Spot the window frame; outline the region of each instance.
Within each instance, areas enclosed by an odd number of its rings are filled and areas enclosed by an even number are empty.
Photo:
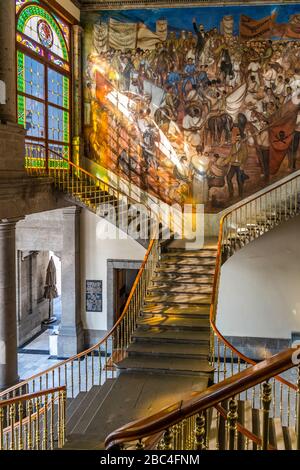
[[[16,14],[16,29],[15,33],[16,43],[16,78],[18,75],[18,52],[19,52],[43,65],[44,69],[44,99],[39,98],[22,91],[17,88],[17,99],[19,95],[26,99],[30,99],[40,103],[44,106],[45,113],[44,120],[45,133],[44,137],[38,137],[26,135],[25,139],[34,144],[39,144],[45,147],[46,163],[48,169],[51,150],[51,146],[55,146],[68,147],[68,159],[71,160],[72,142],[72,65],[73,49],[72,51],[73,37],[71,24],[66,20],[57,12],[51,9],[40,0],[38,5],[48,13],[56,23],[61,32],[63,38],[65,42],[69,58],[68,62],[58,56],[49,49],[31,38],[23,34],[17,29],[19,18],[25,8],[37,5],[37,3],[28,1],[24,4]],[[68,109],[63,106],[58,105],[49,101],[49,84],[48,75],[49,69],[69,79],[69,88],[68,93],[69,107]],[[54,140],[49,138],[49,122],[48,115],[50,106],[68,114],[68,130],[69,138],[68,142]],[[23,38],[27,38],[34,45],[44,52],[42,57],[24,45],[17,40],[17,34]],[[54,14],[60,18],[69,28],[69,48],[65,39],[64,34],[59,24],[54,16]],[[68,66],[69,70],[67,70],[50,61],[48,57],[49,53]],[[17,109],[18,107],[18,98],[17,100]]]

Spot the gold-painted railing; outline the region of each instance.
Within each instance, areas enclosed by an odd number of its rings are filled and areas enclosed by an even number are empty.
[[[221,220],[220,225],[216,266],[210,316],[211,328],[211,364],[215,366],[215,381],[219,382],[252,365],[256,362],[239,351],[222,335],[217,326],[218,298],[222,264],[237,251],[247,244],[260,237],[282,223],[300,214],[300,174],[292,175],[284,182],[280,182],[272,188],[252,197],[247,201],[228,211]],[[271,380],[273,393],[271,407],[273,417],[278,416],[286,426],[294,425],[296,420],[297,402],[297,393],[296,378],[290,373],[285,376],[275,377]],[[245,392],[245,399],[251,399],[254,406],[258,407],[261,401],[262,393],[261,385]]]
[[[0,450],[50,450],[63,447],[65,442],[66,428],[66,387],[62,386],[51,389],[29,394],[22,395],[16,398],[0,401]]]
[[[250,367],[210,387],[202,392],[193,392],[183,397],[181,401],[173,404],[153,415],[128,424],[116,430],[108,436],[105,443],[107,449],[118,449],[135,450],[146,449],[169,450],[245,450],[250,449],[273,450],[274,446],[270,441],[272,389],[270,382],[271,378],[294,368],[298,371],[297,408],[297,427],[291,431],[297,433],[297,439],[293,440],[294,449],[300,450],[299,432],[300,428],[300,368],[295,366],[295,356],[299,355],[300,350],[290,348],[260,363]],[[247,390],[251,390],[256,386],[261,387],[262,391],[260,408],[262,431],[259,437],[245,428],[241,421],[239,405],[242,396]]]
[[[88,391],[93,385],[102,385],[107,379],[116,377],[116,368],[115,363],[125,357],[127,348],[131,341],[131,336],[136,326],[152,275],[160,256],[160,243],[157,232],[159,228],[155,213],[148,209],[147,213],[152,229],[148,248],[122,314],[114,326],[102,340],[92,347],[33,376],[0,393],[0,401],[13,399],[25,394],[33,394],[50,388],[65,387],[67,397],[75,398],[80,391]],[[120,191],[71,162],[70,162],[54,151],[50,151],[50,157],[46,163],[46,149],[42,146],[35,144],[26,144],[26,164],[28,173],[33,177],[42,176],[48,176],[52,178],[55,185],[58,189],[64,192],[77,203],[81,203],[97,214],[100,204],[112,204],[121,202],[126,205],[135,204],[136,202]],[[41,414],[45,408],[40,409]]]

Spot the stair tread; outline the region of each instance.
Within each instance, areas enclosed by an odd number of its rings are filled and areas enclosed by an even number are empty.
[[[130,353],[145,354],[162,355],[166,354],[176,356],[176,355],[197,356],[205,356],[209,354],[209,345],[200,344],[188,344],[166,343],[157,343],[153,342],[145,343],[137,343],[133,342],[126,350]]]
[[[179,284],[186,285],[192,284],[195,286],[213,286],[214,277],[213,275],[207,276],[208,275],[197,276],[191,275],[193,274],[188,275],[173,273],[161,273],[153,277],[152,281],[155,285],[160,284],[171,285],[175,285]]]
[[[206,304],[211,305],[211,295],[205,294],[170,294],[166,292],[162,294],[148,294],[145,299],[145,303],[147,304],[155,302],[164,303],[170,303],[199,304]]]
[[[207,267],[196,265],[198,266],[193,266],[192,273],[191,272],[191,266],[180,266],[172,264],[172,265],[163,266],[159,265],[158,265],[155,270],[157,274],[161,272],[165,274],[172,273],[174,273],[178,275],[183,274],[193,275],[196,276],[200,275],[204,275],[206,276],[210,274],[213,276],[215,271],[214,266],[207,266]]]
[[[198,317],[204,316],[208,316],[210,312],[210,305],[206,305],[188,306],[190,307],[182,306],[175,306],[153,305],[149,304],[151,305],[144,306],[141,313],[148,315],[187,315],[200,316]]]
[[[216,257],[217,253],[217,250],[213,249],[193,250],[183,250],[174,249],[171,251],[167,251],[162,254],[162,257],[166,257],[171,258],[175,257],[180,258],[190,258],[190,257],[194,258],[196,257],[203,258],[207,257],[211,258]]]
[[[195,266],[200,267],[215,266],[216,260],[215,258],[199,258],[195,257],[193,258],[176,259],[170,258],[163,258],[159,261],[158,265],[161,267],[167,267],[171,266],[180,267],[185,267],[189,266],[190,267]]]
[[[188,374],[193,372],[200,373],[211,373],[214,369],[209,365],[208,361],[196,359],[186,358],[168,358],[160,357],[159,359],[146,356],[140,356],[136,357],[128,357],[117,363],[116,366],[119,369],[140,369],[144,371],[151,370],[172,371],[173,373],[180,372]]]
[[[67,432],[70,433],[80,418],[82,414],[82,411],[98,392],[98,386],[94,386],[87,392],[80,392],[85,394],[84,395],[81,399],[77,400],[77,396],[74,401],[76,406],[73,410],[72,414],[68,416],[67,423]]]
[[[190,285],[182,284],[178,284],[175,286],[171,286],[170,284],[161,282],[163,283],[157,284],[148,288],[148,291],[152,293],[160,293],[164,294],[166,290],[167,289],[168,289],[168,293],[182,293],[199,294],[197,293],[211,294],[213,287],[212,285],[208,286],[195,285],[191,284]]]
[[[155,327],[192,328],[205,328],[209,327],[209,319],[190,318],[174,316],[164,317],[154,317],[156,316],[148,318],[142,318],[138,320],[137,324],[140,326],[152,328]]]
[[[97,390],[93,395],[89,391],[87,399],[84,403],[85,407],[81,406],[81,415],[71,431],[69,431],[70,435],[75,434],[84,434],[84,433],[92,420],[96,410],[100,407],[102,403],[111,389],[115,379],[107,379],[102,386],[96,386]]]
[[[145,329],[137,328],[133,335],[134,339],[148,340],[159,341],[166,341],[189,342],[209,342],[207,332],[187,330],[166,330],[158,327],[156,328],[152,328],[149,330]]]

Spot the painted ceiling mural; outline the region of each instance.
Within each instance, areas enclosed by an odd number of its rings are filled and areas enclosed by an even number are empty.
[[[147,9],[123,11],[103,11],[83,14],[84,29],[85,137],[86,154],[109,174],[110,171],[168,203],[196,202],[205,204],[207,210],[219,210],[300,168],[299,157],[300,139],[300,5],[282,5]]]

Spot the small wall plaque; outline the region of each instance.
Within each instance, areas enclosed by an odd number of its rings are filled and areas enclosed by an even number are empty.
[[[87,280],[86,283],[86,312],[102,312],[102,281],[92,280]]]

